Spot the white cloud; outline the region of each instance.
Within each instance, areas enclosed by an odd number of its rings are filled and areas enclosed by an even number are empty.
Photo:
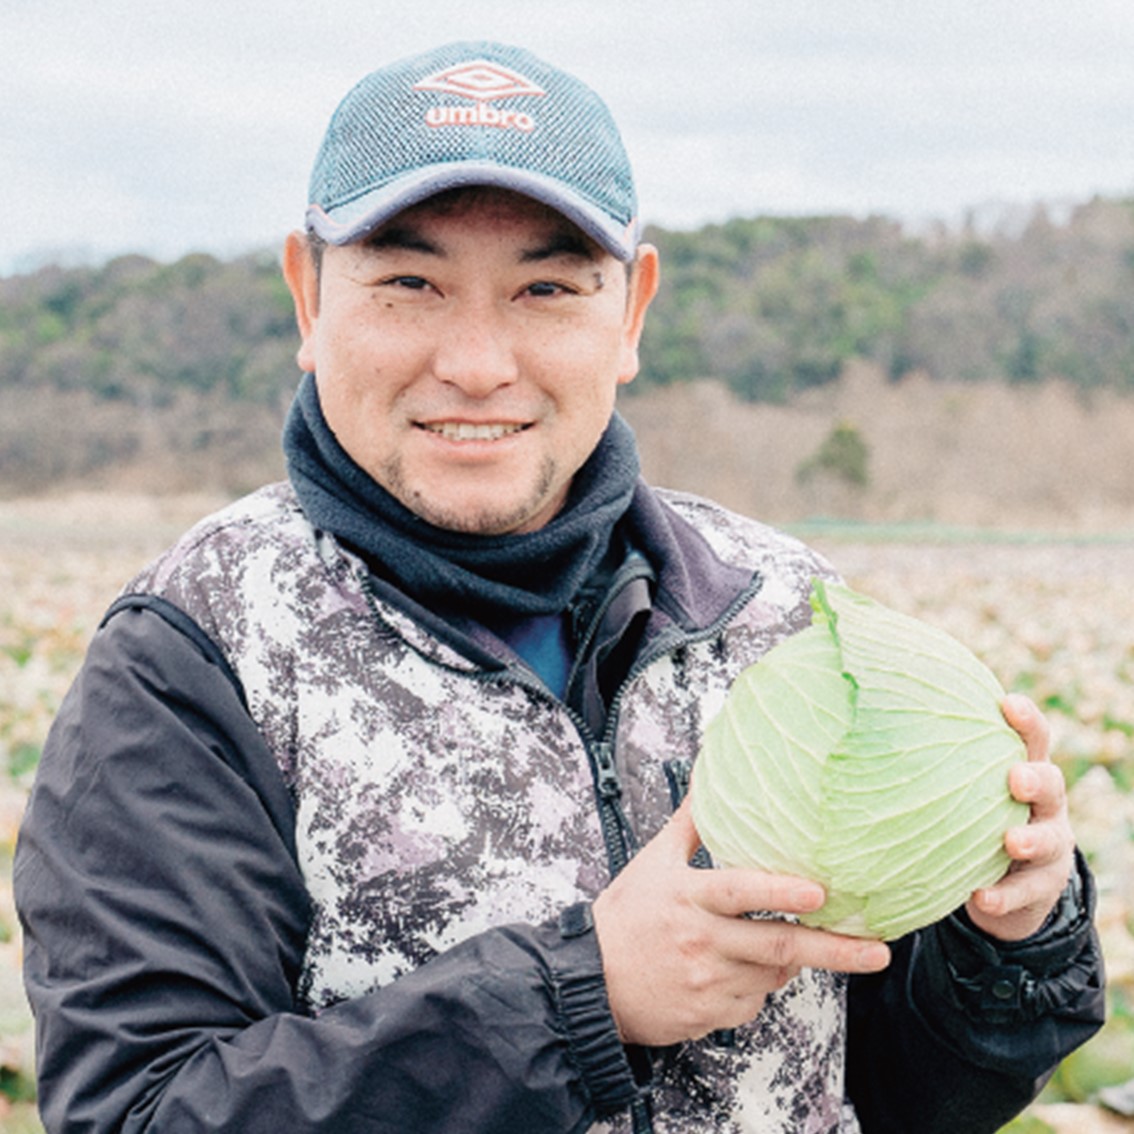
[[[637,165],[645,216],[676,227],[753,212],[841,211],[950,216],[990,198],[1029,199],[1134,192],[1134,7],[1124,0],[1068,6],[1064,0],[956,0],[948,5],[906,0],[620,0],[564,0],[552,9],[523,0],[434,0],[409,6],[402,0],[262,0],[235,5],[222,0],[103,0],[94,6],[56,0],[9,0],[5,72],[0,77],[0,212],[0,271],[33,249],[85,247],[99,253],[138,250],[169,256],[197,247],[224,253],[273,242],[300,219],[307,172],[326,119],[348,85],[377,64],[452,38],[491,37],[524,44],[589,80],[612,104]]]

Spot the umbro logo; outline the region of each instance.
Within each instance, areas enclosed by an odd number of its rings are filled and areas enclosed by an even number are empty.
[[[482,59],[462,63],[427,76],[414,85],[414,90],[431,91],[455,95],[472,100],[473,106],[435,106],[426,111],[425,122],[433,127],[473,125],[493,127],[531,132],[536,124],[531,115],[513,110],[496,108],[487,104],[495,100],[521,96],[545,96],[546,91],[518,72],[499,64]]]
[[[547,94],[544,90],[521,74],[502,65],[484,60],[475,60],[438,71],[415,84],[414,90],[429,90],[453,94],[484,101],[521,95],[540,96]]]

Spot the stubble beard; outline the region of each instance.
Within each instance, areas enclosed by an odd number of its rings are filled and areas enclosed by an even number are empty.
[[[408,483],[400,459],[393,459],[383,467],[380,484],[407,509],[436,528],[462,534],[490,536],[504,535],[515,531],[546,507],[558,472],[557,464],[553,457],[547,456],[541,462],[533,488],[526,498],[509,509],[487,505],[471,511],[447,506],[428,497]]]

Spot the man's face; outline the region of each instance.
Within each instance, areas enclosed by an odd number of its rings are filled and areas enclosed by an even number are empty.
[[[469,533],[498,534],[536,530],[563,506],[572,478],[593,450],[610,419],[617,386],[634,378],[642,319],[656,287],[656,252],[647,246],[629,280],[624,267],[559,214],[527,198],[503,191],[480,190],[431,199],[398,215],[360,244],[325,248],[319,281],[302,236],[291,237],[284,266],[296,303],[301,333],[300,366],[316,373],[322,408],[330,427],[351,457],[401,503],[435,526]]]

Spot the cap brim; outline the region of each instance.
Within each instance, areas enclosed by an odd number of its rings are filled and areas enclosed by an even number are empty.
[[[306,216],[307,228],[329,244],[344,245],[359,241],[402,211],[445,190],[471,186],[490,186],[514,191],[539,201],[558,211],[622,262],[633,260],[638,242],[638,226],[636,217],[623,224],[586,199],[571,192],[560,182],[531,172],[493,163],[460,162],[426,167],[327,211],[317,205],[309,206]]]

